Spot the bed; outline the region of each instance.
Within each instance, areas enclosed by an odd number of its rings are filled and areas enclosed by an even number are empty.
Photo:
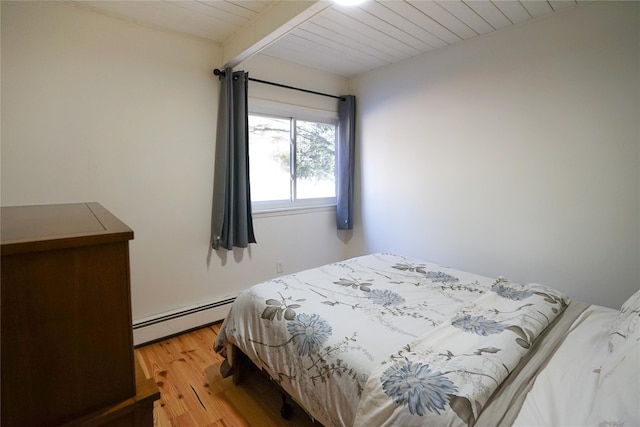
[[[504,278],[489,278],[395,254],[379,253],[350,259],[278,278],[251,287],[237,297],[214,343],[214,349],[226,358],[220,370],[226,375],[239,373],[235,354],[239,351],[267,373],[318,422],[325,426],[408,426],[585,425],[604,426],[639,425],[639,384],[640,290],[618,310],[572,301],[559,291],[540,284],[519,285]]]

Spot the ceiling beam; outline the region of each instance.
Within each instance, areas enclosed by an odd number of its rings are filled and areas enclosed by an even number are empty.
[[[278,1],[265,10],[248,24],[225,41],[222,45],[223,49],[222,58],[225,67],[234,67],[244,60],[260,51],[293,30],[297,27],[333,4],[330,0],[305,0],[303,1]]]

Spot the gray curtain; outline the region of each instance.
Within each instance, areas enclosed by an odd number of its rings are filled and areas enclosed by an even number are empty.
[[[233,72],[231,68],[227,68],[219,77],[221,83],[218,116],[215,157],[212,227],[212,247],[216,250],[221,247],[229,250],[235,247],[246,248],[249,243],[256,243],[252,220],[249,175],[248,136],[247,101],[248,72],[240,71]]]
[[[336,163],[337,163],[337,229],[349,230],[353,228],[353,208],[354,176],[355,158],[354,154],[355,146],[355,96],[351,95],[345,95],[338,102],[338,134]]]

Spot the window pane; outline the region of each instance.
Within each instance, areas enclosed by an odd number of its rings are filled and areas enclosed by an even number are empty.
[[[328,197],[335,197],[335,135],[336,127],[331,124],[297,121],[296,126],[297,133],[296,138],[296,181],[297,199],[302,199]]]
[[[290,120],[249,115],[249,145],[250,167],[251,199],[255,201],[290,200]]]

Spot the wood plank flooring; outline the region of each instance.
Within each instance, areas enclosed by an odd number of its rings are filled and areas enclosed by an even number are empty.
[[[230,427],[263,426],[304,427],[308,426],[323,427],[318,423],[314,423],[303,410],[288,399],[294,408],[291,418],[287,420],[282,419],[280,415],[282,400],[279,390],[263,373],[253,366],[249,368],[239,385],[234,385],[232,378],[221,378],[219,368],[223,359],[213,351],[212,346],[220,327],[220,323],[153,344],[137,348],[135,352],[147,377],[154,378],[160,390],[161,398],[154,405],[154,427]]]

